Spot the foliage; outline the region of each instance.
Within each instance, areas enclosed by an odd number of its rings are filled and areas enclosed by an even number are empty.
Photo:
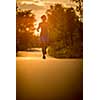
[[[48,19],[49,35],[50,47],[49,54],[56,57],[78,57],[82,56],[82,33],[83,35],[82,30],[82,22],[81,22],[78,20],[79,18],[76,14],[74,9],[72,7],[70,8],[64,8],[61,4],[57,4],[54,6],[50,6],[50,9],[47,10]],[[79,51],[78,53],[76,52]]]
[[[83,18],[83,0],[70,0],[73,2],[77,4],[76,7],[76,11],[79,12],[80,18]]]
[[[25,11],[18,9],[18,6],[16,9],[16,48],[17,52],[19,50],[25,50],[30,47],[32,47],[33,43],[33,38],[34,28],[35,30],[33,23],[34,25],[35,19],[34,13],[33,15],[31,11],[32,10],[25,10]]]

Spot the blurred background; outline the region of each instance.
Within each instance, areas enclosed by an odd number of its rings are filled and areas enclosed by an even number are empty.
[[[37,32],[36,29],[38,26],[39,22],[41,22],[41,18],[40,20],[41,15],[45,14],[46,15],[48,19],[49,34],[49,38],[48,55],[49,55],[53,57],[60,58],[82,58],[83,56],[83,0],[17,0],[16,3],[16,53],[18,53],[18,51],[25,51],[30,50],[33,48],[40,48],[40,40],[39,35],[40,37],[40,32]]]

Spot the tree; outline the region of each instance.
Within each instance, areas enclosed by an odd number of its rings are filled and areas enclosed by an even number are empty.
[[[33,38],[34,28],[35,30],[33,23],[34,25],[35,19],[34,13],[33,15],[31,11],[32,10],[25,10],[25,11],[20,9],[19,10],[17,5],[16,12],[16,48],[17,52],[19,50],[26,50],[28,48],[32,47],[33,43]]]
[[[56,6],[51,6],[50,9],[47,10],[49,29],[50,33],[49,31],[50,35],[50,39],[51,41],[54,40],[52,41],[62,40],[63,37],[64,41],[66,41],[66,37],[69,37],[68,35],[71,35],[70,38],[71,36],[72,38],[72,34],[76,29],[78,25],[78,16],[76,14],[74,9],[72,8],[65,8],[61,6],[63,5],[59,4],[54,5]],[[72,42],[72,39],[71,40]]]
[[[47,12],[48,19],[49,35],[49,39],[51,44],[50,45],[53,50],[52,50],[54,53],[53,52],[54,56],[61,55],[59,56],[63,55],[63,57],[74,57],[75,53],[73,55],[73,53],[75,50],[76,49],[75,45],[79,44],[78,46],[77,48],[78,50],[78,47],[80,48],[79,46],[80,44],[79,40],[78,42],[77,43],[77,39],[80,40],[81,39],[79,39],[80,38],[80,34],[77,32],[79,32],[79,28],[80,24],[79,17],[77,16],[75,11],[74,8],[70,7],[71,8],[66,8],[61,5],[61,4],[57,4],[53,6],[49,6],[51,7],[47,10],[46,14]],[[79,38],[76,38],[78,37],[79,37]]]
[[[83,0],[70,0],[75,3],[76,3],[76,11],[79,12],[80,18],[83,18]]]

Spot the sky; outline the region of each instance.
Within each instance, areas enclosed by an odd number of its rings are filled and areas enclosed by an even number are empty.
[[[38,20],[40,16],[45,13],[47,9],[48,9],[50,5],[57,3],[60,3],[66,6],[66,5],[70,5],[70,0],[17,0],[17,2],[18,6],[22,9],[29,9],[33,10],[33,13],[37,15],[35,16],[38,17]]]
[[[35,15],[36,21],[37,19],[36,23],[36,27],[37,27],[39,22],[41,21],[40,16],[41,18],[41,15],[45,14],[46,10],[51,6],[49,5],[52,5],[56,3],[60,3],[64,5],[65,7],[67,5],[68,7],[71,3],[70,4],[70,0],[16,0],[18,5],[20,9],[31,9]]]
[[[31,9],[35,11],[42,10],[42,11],[47,9],[51,4],[60,3],[65,4],[63,5],[68,5],[70,2],[70,0],[17,0],[17,2],[21,9]]]

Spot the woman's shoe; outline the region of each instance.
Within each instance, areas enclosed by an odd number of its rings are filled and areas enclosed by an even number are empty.
[[[46,56],[44,54],[43,59],[46,59]]]

